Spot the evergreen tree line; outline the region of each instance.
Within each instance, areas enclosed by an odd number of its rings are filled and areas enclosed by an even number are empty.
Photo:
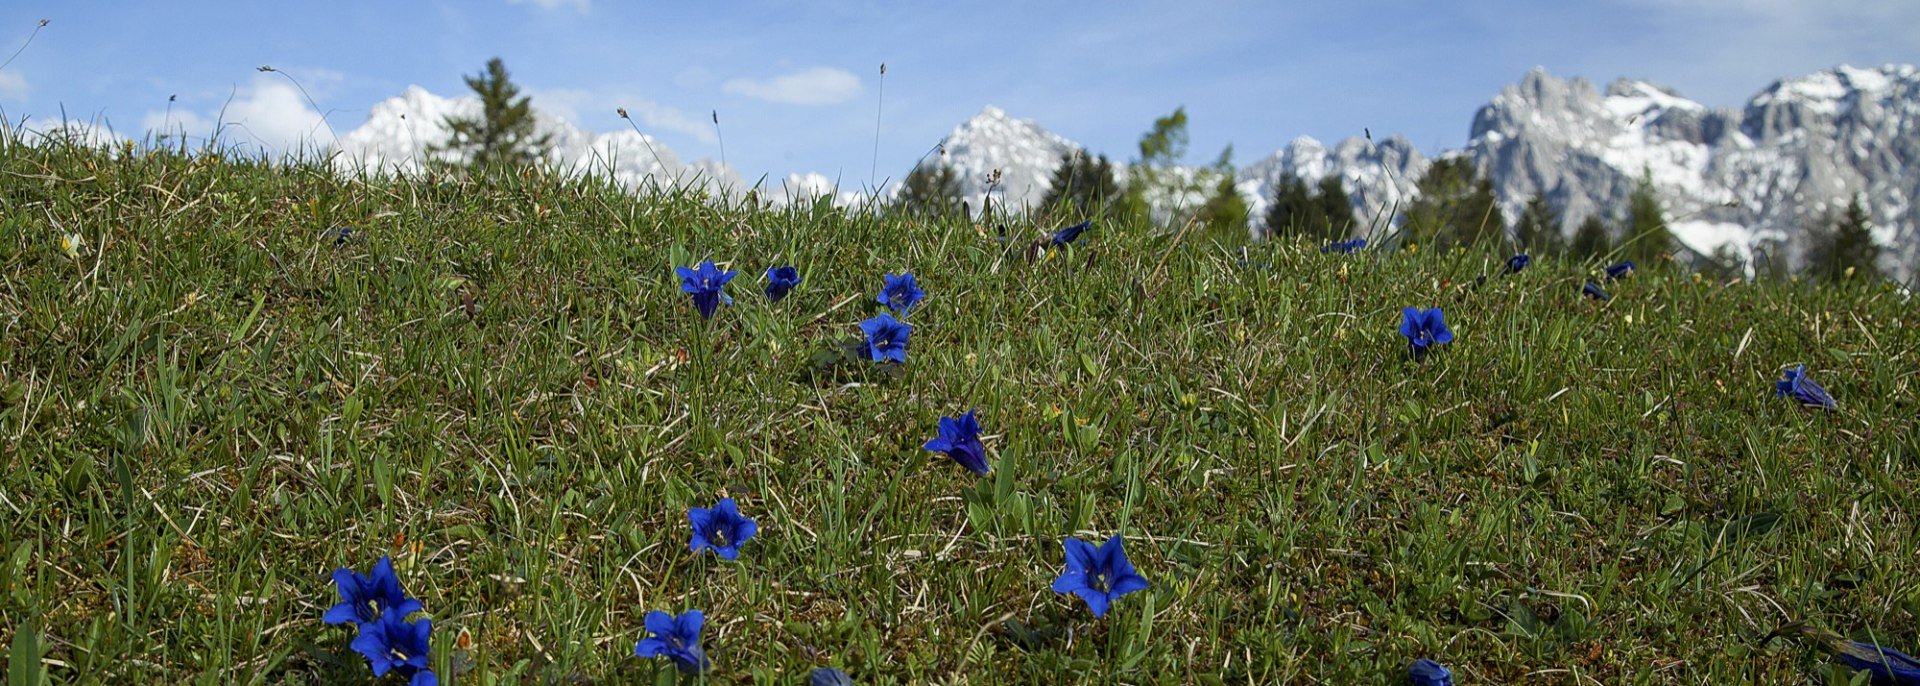
[[[1342,178],[1334,174],[1312,184],[1292,175],[1274,183],[1263,220],[1250,231],[1250,209],[1236,188],[1231,145],[1210,165],[1190,170],[1179,169],[1188,152],[1188,117],[1183,107],[1157,120],[1138,142],[1138,159],[1126,167],[1128,183],[1122,184],[1114,161],[1075,150],[1063,155],[1037,211],[1044,222],[1069,223],[1092,219],[1186,230],[1196,227],[1204,236],[1233,245],[1259,237],[1274,240],[1338,241],[1373,229],[1356,220],[1352,198]],[[1492,182],[1464,155],[1436,160],[1418,183],[1418,198],[1405,208],[1395,229],[1371,238],[1378,242],[1517,252],[1585,259],[1632,260],[1646,265],[1678,257],[1715,276],[1745,273],[1740,256],[1724,250],[1711,255],[1686,255],[1671,233],[1648,172],[1643,173],[1630,196],[1624,222],[1613,227],[1597,213],[1588,215],[1573,231],[1566,233],[1560,209],[1539,193],[1528,199],[1513,226],[1508,226],[1493,193]],[[547,154],[552,137],[538,133],[529,99],[513,84],[501,58],[493,58],[481,73],[464,79],[481,103],[479,117],[446,117],[449,139],[432,150],[462,159],[472,168],[523,167]],[[1818,280],[1879,279],[1879,248],[1872,239],[1869,213],[1856,196],[1843,211],[1831,214],[1809,229],[1802,270]],[[903,181],[891,210],[931,218],[951,217],[968,213],[960,180],[950,165],[918,164]],[[1784,256],[1777,250],[1756,257],[1758,276],[1786,276]],[[1166,216],[1153,216],[1158,205]]]

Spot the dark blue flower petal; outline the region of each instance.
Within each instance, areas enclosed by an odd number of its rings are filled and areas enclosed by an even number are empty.
[[[698,610],[690,610],[676,617],[663,611],[651,611],[645,619],[646,630],[652,635],[637,642],[635,648],[635,656],[646,658],[665,657],[674,662],[681,671],[691,674],[699,674],[711,667],[698,641],[704,620],[704,614]]]
[[[1084,221],[1078,224],[1057,230],[1051,235],[1051,241],[1054,246],[1065,246],[1074,242],[1084,233],[1091,228],[1091,221]]]
[[[911,325],[896,319],[886,312],[881,312],[874,317],[860,323],[860,327],[866,335],[869,358],[875,362],[895,361],[905,363],[907,355],[907,348],[912,329]]]
[[[721,303],[732,304],[732,299],[724,293],[724,285],[738,273],[733,271],[721,271],[712,261],[704,261],[695,268],[679,267],[674,268],[682,282],[680,290],[692,296],[696,308],[704,318],[710,318]]]
[[[1825,410],[1837,410],[1837,403],[1824,387],[1810,379],[1805,373],[1804,364],[1784,371],[1784,379],[1776,381],[1776,396],[1787,396],[1807,407]]]
[[[777,301],[785,297],[792,290],[800,284],[802,279],[794,266],[776,266],[768,269],[766,275],[768,282],[764,292],[770,300]]]
[[[1890,684],[1894,686],[1920,686],[1920,661],[1898,650],[1865,643],[1849,641],[1839,645],[1836,653],[1841,662],[1853,670],[1869,672],[1873,684]]]
[[[897,276],[890,274],[883,275],[884,285],[881,293],[876,296],[876,300],[882,305],[896,312],[903,313],[910,311],[924,296],[924,291],[918,287],[914,275],[909,272],[904,272]]]
[[[1409,669],[1409,682],[1415,686],[1453,686],[1453,680],[1450,670],[1441,664],[1430,659],[1423,658],[1414,662]]]
[[[809,674],[809,686],[854,686],[854,682],[846,672],[832,668],[816,668]]]
[[[976,475],[984,475],[990,472],[984,445],[979,439],[980,428],[973,410],[958,417],[944,417],[939,420],[938,436],[928,441],[922,448],[943,453]]]

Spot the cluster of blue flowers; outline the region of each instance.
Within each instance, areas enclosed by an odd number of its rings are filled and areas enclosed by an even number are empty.
[[[392,672],[408,679],[411,686],[435,685],[438,679],[428,666],[430,619],[406,620],[423,609],[419,601],[404,594],[389,558],[382,557],[366,575],[340,568],[333,575],[341,600],[322,617],[327,624],[354,625],[358,633],[351,646],[367,658],[376,678]],[[1116,534],[1099,544],[1070,537],[1063,541],[1064,569],[1051,585],[1056,594],[1079,598],[1095,618],[1103,617],[1119,598],[1152,587],[1126,556],[1123,535]],[[865,335],[864,354],[873,363],[904,363],[913,326],[902,319],[927,297],[912,273],[886,274],[875,300],[884,309],[858,325]],[[650,610],[644,618],[645,637],[636,642],[633,653],[640,658],[665,658],[686,674],[704,674],[713,666],[700,642],[706,614],[695,608],[676,613]],[[696,555],[710,552],[725,561],[737,561],[744,545],[758,534],[758,523],[742,514],[734,499],[722,497],[712,508],[689,508],[689,550]],[[922,449],[942,454],[977,477],[992,471],[976,410],[938,420],[937,434],[925,442]],[[682,286],[703,318],[711,319],[722,304],[733,304],[724,287],[738,272],[721,270],[710,260],[693,267],[675,267]],[[1441,308],[1405,307],[1400,328],[1416,360],[1456,339]],[[1920,665],[1902,653],[1872,646],[1836,642],[1842,661],[1880,677],[1913,678]],[[1790,398],[1809,408],[1837,410],[1835,399],[1799,367],[1788,369],[1776,385],[1776,395]],[[766,269],[765,297],[775,303],[794,291],[803,281],[795,266],[776,266]],[[1452,686],[1450,669],[1428,658],[1411,664],[1407,679],[1417,686]],[[844,671],[822,667],[809,674],[813,686],[837,686],[854,683]],[[1092,226],[1085,222],[1051,233],[1052,246],[1069,246]],[[1326,245],[1321,252],[1348,254],[1362,249],[1367,241],[1358,238]],[[1530,255],[1517,254],[1505,261],[1505,273],[1517,274],[1531,264]],[[1623,279],[1635,270],[1630,261],[1606,267],[1606,280]],[[1586,281],[1581,289],[1589,298],[1604,301],[1611,297],[1594,281]]]
[[[709,260],[692,267],[676,267],[675,271],[681,282],[681,291],[690,295],[697,311],[706,319],[711,319],[721,304],[732,305],[735,300],[725,292],[725,287],[739,272],[719,269],[715,263]],[[777,302],[785,297],[802,282],[802,278],[794,266],[772,266],[764,273],[767,281],[764,291],[769,301]]]
[[[1319,250],[1324,253],[1351,254],[1357,252],[1365,247],[1367,243],[1366,239],[1362,238],[1353,238],[1346,241],[1334,242],[1324,246]]]
[[[367,658],[375,677],[381,677],[391,672],[407,679],[410,686],[437,686],[437,675],[428,667],[431,620],[426,617],[410,623],[406,618],[423,610],[422,603],[403,592],[390,558],[381,557],[366,576],[345,568],[334,571],[333,578],[341,600],[323,615],[322,622],[339,625],[353,625],[358,632],[350,647]]]

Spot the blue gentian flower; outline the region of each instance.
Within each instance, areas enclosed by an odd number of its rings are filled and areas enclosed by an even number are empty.
[[[1898,650],[1851,640],[1830,630],[1797,624],[1776,631],[1776,633],[1801,633],[1812,639],[1821,647],[1832,653],[1848,668],[1869,673],[1871,684],[1893,686],[1920,686],[1920,660]]]
[[[986,459],[985,448],[979,438],[980,430],[974,411],[970,410],[959,417],[944,417],[939,420],[938,437],[925,442],[924,449],[943,453],[964,467],[978,475],[989,474],[990,468]]]
[[[709,549],[725,560],[737,560],[740,545],[757,534],[757,523],[741,515],[734,500],[730,498],[723,498],[712,508],[690,508],[687,514],[693,528],[689,547],[695,554]]]
[[[1051,236],[1051,242],[1055,247],[1064,246],[1072,243],[1091,228],[1091,221],[1084,221],[1077,224],[1054,231]]]
[[[1151,583],[1138,574],[1125,555],[1122,536],[1117,534],[1096,549],[1092,544],[1073,538],[1065,539],[1066,570],[1054,581],[1052,588],[1056,593],[1076,595],[1082,599],[1095,617],[1104,616],[1112,601],[1127,594],[1149,588]]]
[[[918,287],[914,276],[909,272],[896,276],[888,273],[884,277],[884,286],[881,293],[875,299],[881,304],[896,312],[903,313],[910,311],[924,296],[924,291]]]
[[[1424,310],[1414,307],[1408,307],[1403,310],[1403,322],[1400,328],[1401,334],[1408,339],[1412,350],[1416,355],[1423,354],[1435,345],[1448,344],[1454,340],[1454,334],[1446,323],[1442,309],[1438,307]]]
[[[338,248],[342,247],[354,237],[356,227],[350,226],[341,226],[332,231],[333,239],[333,247]]]
[[[816,668],[809,674],[809,686],[854,686],[854,682],[846,672],[833,668]]]
[[[676,267],[676,271],[682,282],[681,288],[683,292],[691,294],[696,307],[703,317],[710,319],[721,303],[732,305],[733,299],[724,293],[724,285],[738,273],[734,271],[722,271],[711,261],[704,261],[696,268]]]
[[[403,618],[423,609],[420,602],[407,596],[402,589],[389,557],[382,556],[373,566],[369,575],[362,575],[348,568],[337,569],[332,575],[342,601],[330,607],[322,619],[327,624],[369,623],[377,620],[385,610],[397,610]]]
[[[869,358],[875,362],[884,362],[889,360],[905,363],[907,355],[907,345],[913,328],[910,324],[897,320],[888,313],[882,312],[873,317],[860,323],[860,327],[866,335]]]
[[[1358,251],[1364,248],[1367,242],[1364,238],[1355,238],[1345,241],[1329,243],[1321,248],[1321,253],[1329,253],[1350,254]]]
[[[1423,658],[1413,662],[1409,670],[1409,682],[1414,686],[1453,686],[1454,682],[1450,670],[1436,661]]]
[[[801,283],[802,279],[794,266],[776,266],[768,269],[765,275],[768,281],[765,289],[765,293],[769,300],[777,302],[786,296],[790,291]]]
[[[1784,379],[1776,380],[1776,397],[1785,396],[1790,397],[1807,407],[1825,410],[1837,410],[1837,404],[1826,389],[1806,376],[1804,364],[1791,369],[1784,370]]]
[[[398,609],[387,609],[382,612],[377,619],[360,625],[359,634],[351,643],[352,648],[366,657],[376,678],[393,672],[409,679],[409,686],[437,686],[437,677],[428,667],[431,620],[425,618],[409,623]]]
[[[1854,641],[1839,641],[1830,646],[1841,662],[1851,669],[1870,673],[1872,684],[1884,684],[1894,686],[1920,686],[1920,660],[1895,649]]]
[[[1507,259],[1505,265],[1507,274],[1514,274],[1524,269],[1530,265],[1531,259],[1529,255],[1523,253],[1514,255]]]
[[[1582,287],[1582,293],[1587,297],[1599,301],[1609,301],[1611,296],[1602,289],[1600,285],[1592,281],[1585,281]]]
[[[1619,279],[1632,274],[1636,267],[1633,261],[1626,261],[1606,267],[1605,272],[1609,280]]]
[[[646,630],[652,635],[639,641],[635,647],[635,655],[644,658],[668,657],[683,673],[698,674],[705,672],[711,665],[699,643],[699,639],[705,616],[700,610],[690,610],[677,616],[658,610],[649,612],[644,621]]]

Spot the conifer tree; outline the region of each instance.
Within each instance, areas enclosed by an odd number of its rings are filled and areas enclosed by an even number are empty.
[[[1209,170],[1216,179],[1211,193],[1196,216],[1199,223],[1219,240],[1229,244],[1244,243],[1248,238],[1248,220],[1250,212],[1245,200],[1238,192],[1231,160],[1233,146],[1229,145]]]
[[[1504,219],[1497,209],[1490,179],[1481,177],[1470,159],[1462,156],[1443,159],[1433,164],[1418,184],[1420,195],[1408,210],[1406,228],[1413,240],[1434,243],[1436,248],[1470,245],[1499,238],[1504,234]]]
[[[1519,251],[1542,255],[1562,254],[1566,248],[1566,239],[1562,231],[1562,219],[1559,212],[1543,195],[1536,193],[1526,203],[1515,229],[1515,240]]]
[[[1677,245],[1667,225],[1660,202],[1654,190],[1650,171],[1645,171],[1629,197],[1629,216],[1627,230],[1623,238],[1623,252],[1627,258],[1643,265],[1651,264],[1669,257],[1676,251]]]
[[[1319,209],[1320,219],[1324,224],[1319,237],[1328,240],[1341,240],[1353,234],[1355,228],[1351,200],[1342,178],[1337,174],[1329,174],[1316,185],[1314,200]]]
[[[448,116],[443,120],[450,133],[448,141],[436,148],[463,156],[473,168],[489,168],[497,165],[524,166],[532,163],[547,152],[551,144],[551,135],[537,133],[529,97],[520,95],[519,88],[512,83],[502,60],[496,57],[490,60],[481,74],[465,77],[465,82],[480,99],[482,108],[479,118]]]
[[[1062,155],[1061,164],[1054,170],[1049,189],[1038,209],[1043,212],[1063,212],[1065,220],[1074,221],[1090,219],[1114,210],[1120,203],[1121,191],[1111,163],[1105,155],[1092,157],[1081,151],[1071,151]]]
[[[1597,213],[1588,216],[1580,225],[1574,234],[1568,249],[1569,254],[1573,259],[1583,260],[1601,257],[1611,251],[1611,241],[1605,223]]]
[[[1825,226],[1814,232],[1808,252],[1808,269],[1816,278],[1836,282],[1846,278],[1848,270],[1852,269],[1855,277],[1878,279],[1880,275],[1877,265],[1880,249],[1873,241],[1869,214],[1856,195],[1841,214],[1827,220]]]
[[[895,202],[896,207],[902,211],[912,215],[927,217],[949,217],[959,213],[963,199],[963,192],[957,175],[951,166],[941,163],[923,164],[915,167],[904,180]]]
[[[1298,176],[1288,174],[1273,184],[1273,195],[1269,202],[1264,220],[1264,229],[1266,237],[1284,239],[1303,236],[1308,237],[1319,235],[1319,225],[1324,224],[1321,205],[1316,202],[1312,188]]]

